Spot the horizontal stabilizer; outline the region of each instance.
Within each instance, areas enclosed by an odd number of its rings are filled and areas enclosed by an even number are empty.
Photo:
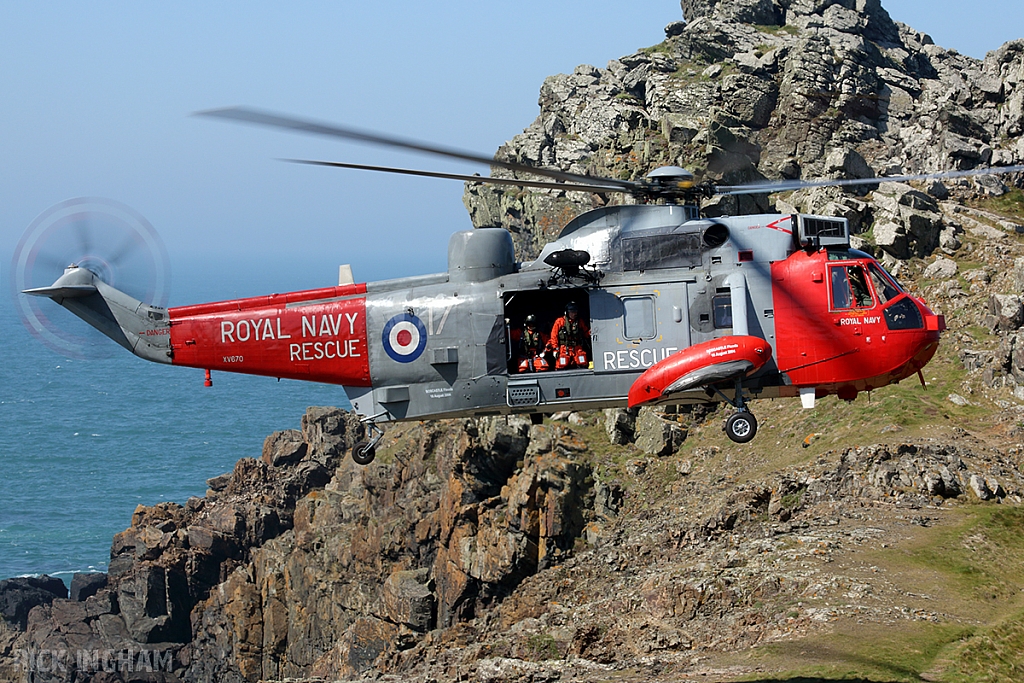
[[[169,364],[174,354],[170,346],[169,323],[166,309],[146,304],[109,285],[89,269],[71,265],[51,286],[22,290],[25,294],[48,297],[129,351],[148,360]]]
[[[35,288],[24,290],[22,293],[35,296],[43,296],[53,299],[74,298],[86,296],[97,292],[97,288],[93,285],[66,285],[64,286],[55,286]]]

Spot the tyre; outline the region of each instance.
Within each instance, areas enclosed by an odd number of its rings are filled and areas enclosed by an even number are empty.
[[[728,437],[733,441],[737,443],[746,443],[752,440],[756,434],[757,428],[757,422],[753,415],[746,411],[740,411],[729,417],[725,426],[725,430]]]
[[[352,448],[352,458],[355,463],[361,465],[368,465],[375,459],[375,448],[366,441],[360,441]]]

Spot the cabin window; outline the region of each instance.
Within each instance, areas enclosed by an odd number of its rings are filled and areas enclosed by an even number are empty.
[[[624,314],[624,325],[623,336],[627,339],[635,340],[652,338],[656,336],[656,328],[654,298],[650,296],[628,297],[622,299]]]
[[[862,267],[858,265],[851,265],[847,266],[831,266],[830,274],[832,293],[832,308],[838,310],[856,308],[865,308],[873,306],[874,302],[867,284],[865,275]]]
[[[731,295],[717,295],[713,297],[712,303],[714,319],[714,325],[716,329],[725,329],[733,327],[732,303]]]

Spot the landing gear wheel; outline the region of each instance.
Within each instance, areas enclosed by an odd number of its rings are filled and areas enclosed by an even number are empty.
[[[757,428],[757,422],[754,416],[745,410],[737,412],[730,416],[726,422],[724,429],[727,435],[733,442],[740,443],[746,443],[752,440],[756,434]]]
[[[355,463],[361,465],[368,465],[375,459],[375,448],[367,441],[360,441],[352,448],[352,458]]]

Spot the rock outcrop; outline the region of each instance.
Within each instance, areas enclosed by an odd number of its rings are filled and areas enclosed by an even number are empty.
[[[660,165],[680,165],[724,184],[786,178],[865,178],[1013,164],[1024,162],[1024,41],[1009,42],[980,61],[935,46],[930,37],[892,20],[876,0],[807,3],[800,0],[682,0],[685,21],[668,25],[665,42],[610,62],[606,68],[580,66],[571,74],[548,77],[541,89],[538,120],[499,150],[499,157],[576,172],[636,180]],[[864,233],[883,253],[897,259],[929,255],[941,244],[940,235],[950,227],[937,208],[936,199],[1005,192],[1004,180],[989,178],[930,183],[926,194],[907,187],[854,186],[800,191],[776,202],[783,213],[793,209],[849,217],[854,231]],[[476,227],[501,226],[510,230],[525,261],[570,219],[584,210],[630,198],[544,190],[502,189],[468,183],[464,200]],[[704,209],[709,215],[762,212],[769,208],[767,196],[714,198]],[[954,241],[947,238],[942,247],[954,251]]]
[[[49,605],[57,598],[66,598],[68,594],[67,588],[60,579],[44,575],[37,577],[26,577],[7,579],[0,582],[0,617],[24,629],[26,627],[28,615],[32,608],[42,605]]]
[[[296,501],[329,482],[344,452],[364,434],[358,419],[335,409],[311,409],[302,419],[302,431],[293,430],[268,436],[262,459],[240,459],[232,473],[211,479],[207,497],[190,499],[184,506],[169,502],[135,510],[130,528],[114,537],[107,575],[75,575],[70,600],[65,586],[58,578],[45,583],[46,591],[61,593],[28,603],[23,597],[19,604],[31,608],[19,624],[26,631],[20,640],[21,653],[63,653],[68,659],[35,669],[36,680],[64,680],[62,673],[80,671],[91,674],[113,668],[108,659],[144,659],[146,667],[161,675],[182,669],[189,664],[187,644],[193,639],[192,612],[239,567],[248,566],[253,550],[293,528]]]
[[[517,417],[397,425],[388,431],[377,462],[363,469],[342,456],[361,435],[355,417],[334,409],[309,409],[301,429],[270,435],[261,460],[242,459],[229,476],[215,478],[205,498],[137,509],[130,528],[113,541],[109,585],[76,579],[78,601],[46,579],[3,581],[0,595],[23,606],[0,621],[0,675],[10,681],[253,681],[309,678],[334,680],[385,676],[400,680],[445,680],[461,675],[502,681],[528,670],[546,679],[561,676],[569,665],[586,681],[623,667],[638,672],[656,651],[661,661],[687,661],[702,652],[741,648],[813,630],[820,612],[790,607],[803,596],[831,594],[819,582],[830,579],[836,596],[850,610],[846,579],[807,570],[806,555],[792,552],[794,538],[814,557],[828,559],[881,533],[867,508],[892,506],[909,511],[972,501],[1022,503],[1024,480],[1014,464],[962,434],[960,443],[928,443],[853,448],[830,452],[811,465],[778,470],[763,478],[722,486],[746,465],[713,465],[718,450],[697,449],[667,469],[675,483],[662,489],[655,458],[642,467],[626,466],[635,482],[608,481],[609,462],[595,454],[608,447],[611,415],[538,425]],[[638,444],[649,436],[641,418],[634,427]],[[627,445],[624,449],[644,464],[642,449]],[[671,414],[648,418],[675,424]],[[862,617],[879,607],[856,607]]]

